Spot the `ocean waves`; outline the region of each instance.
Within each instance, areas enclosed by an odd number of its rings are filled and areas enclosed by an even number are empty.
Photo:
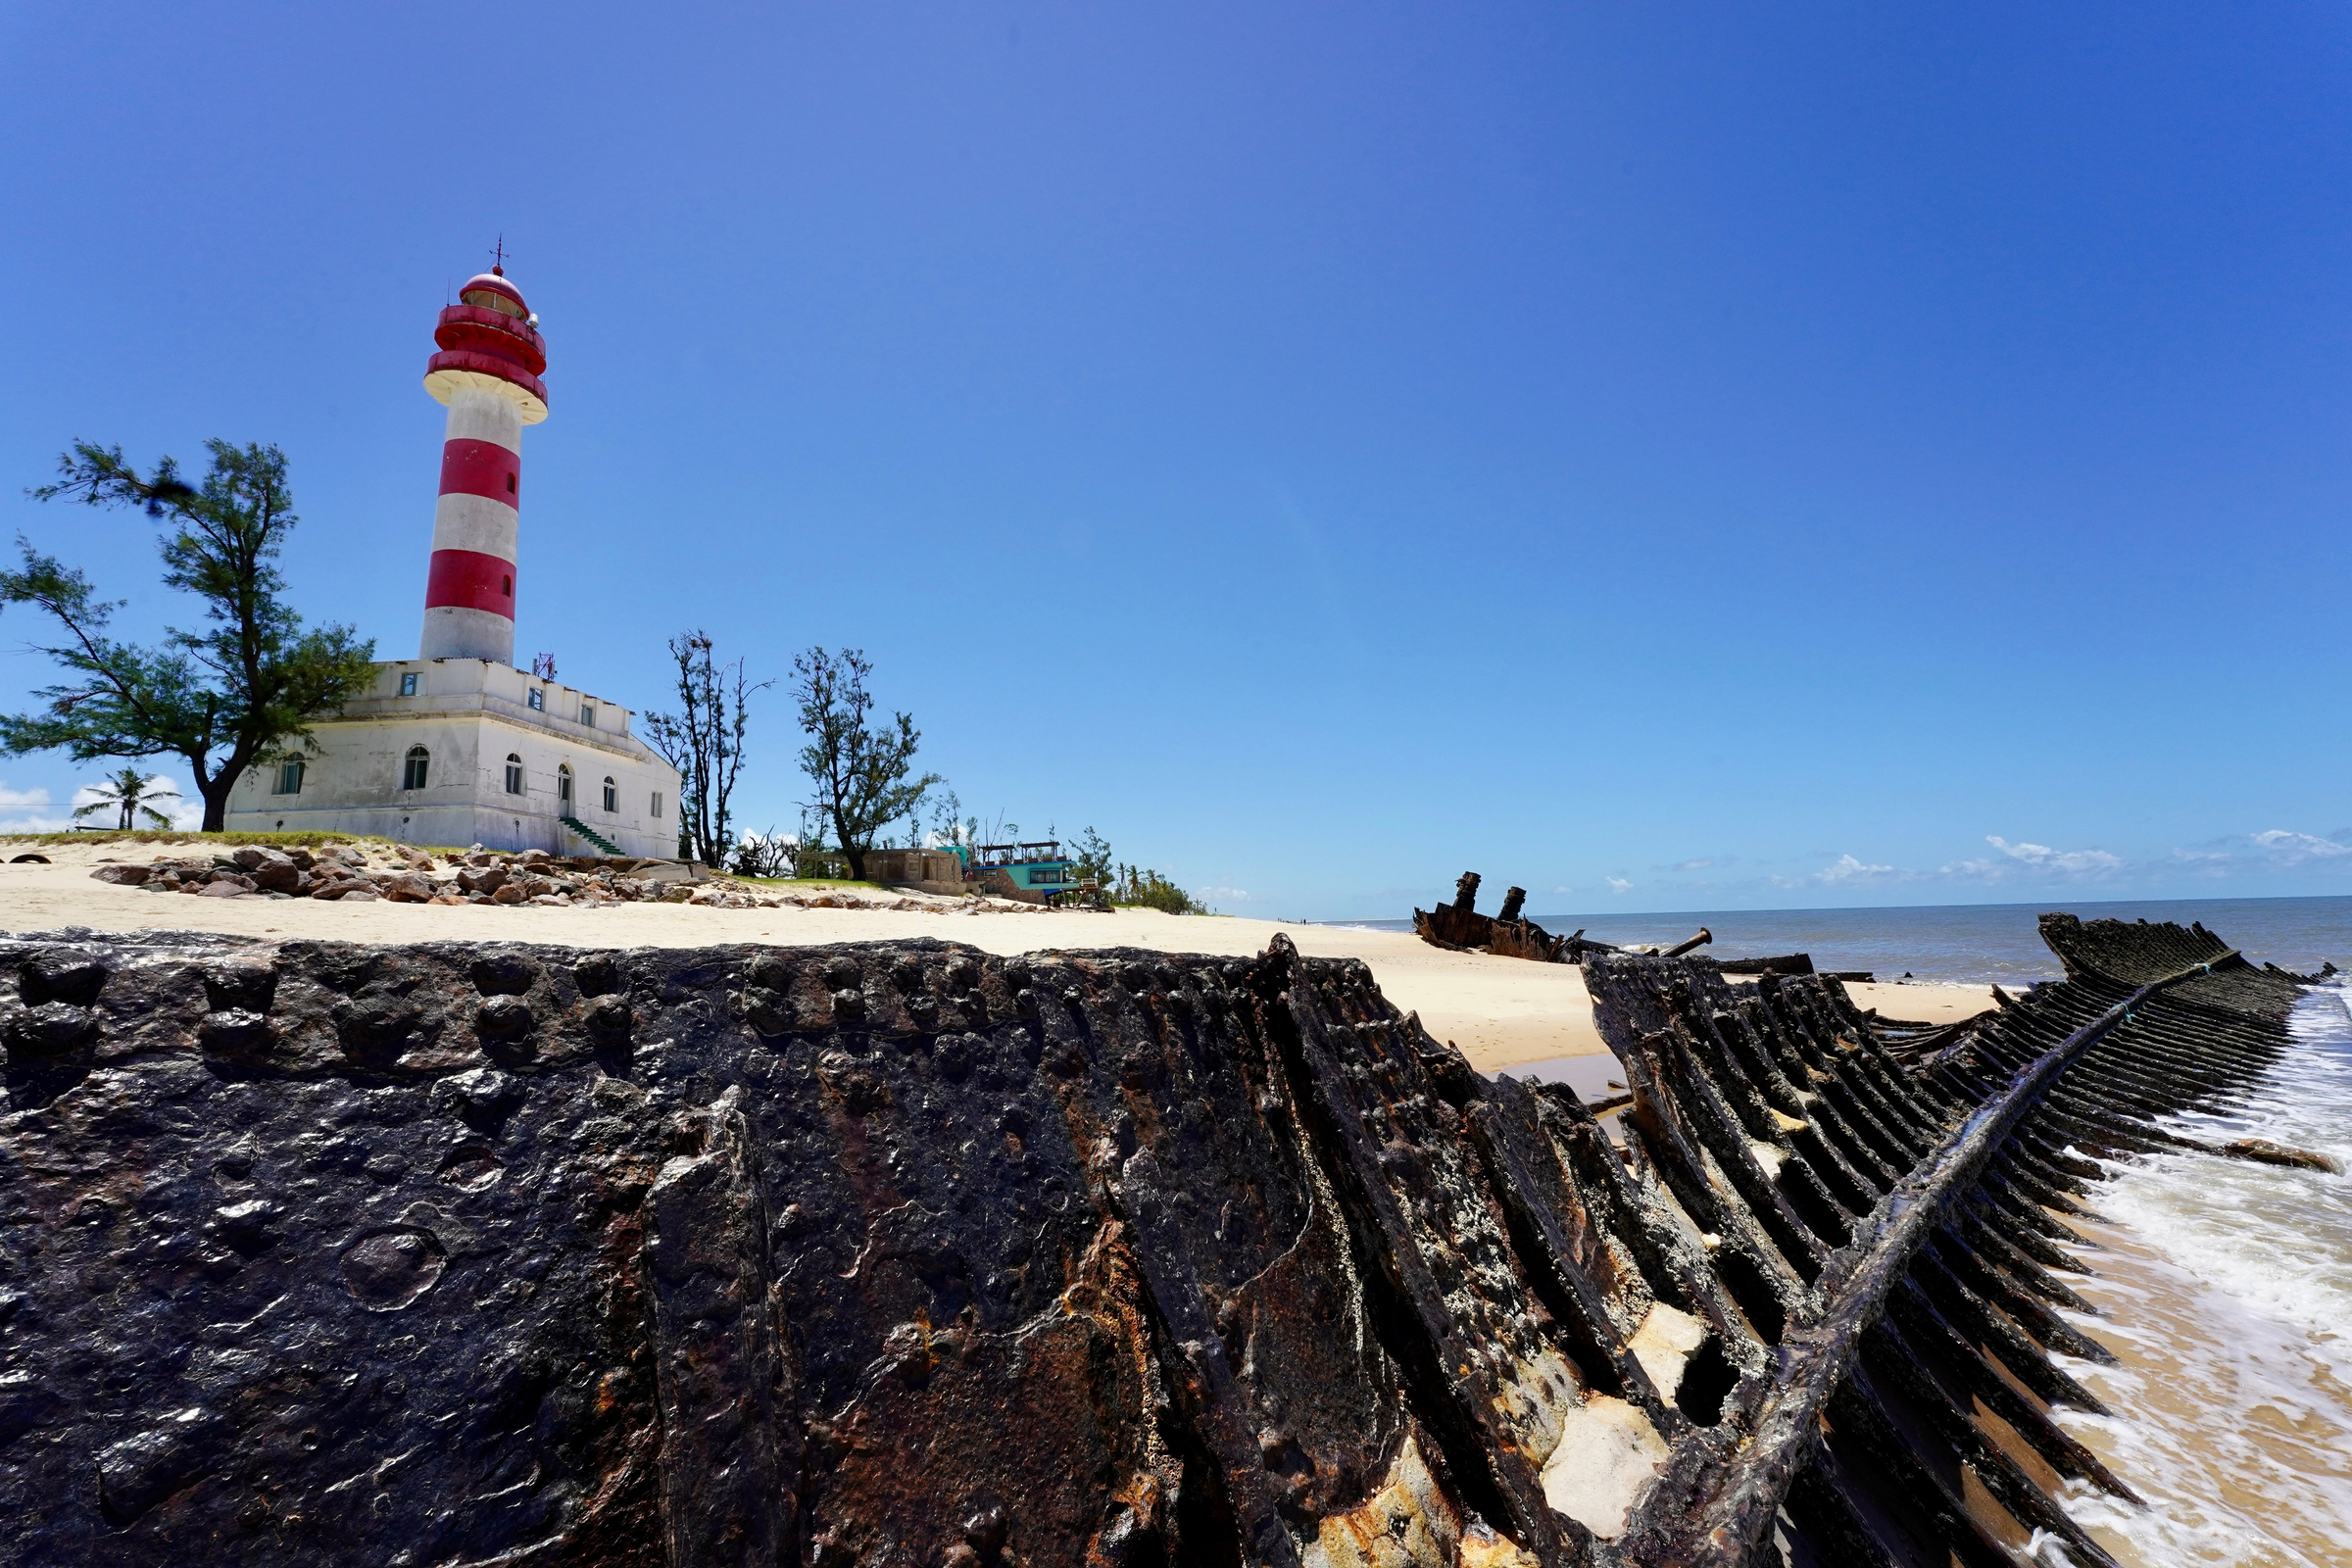
[[[2122,1359],[2116,1368],[2070,1361],[2067,1368],[2112,1407],[2113,1419],[2066,1411],[2063,1422],[2149,1499],[2143,1510],[2079,1488],[2068,1506],[2126,1563],[2275,1566],[2346,1562],[2352,1544],[2352,1177],[2184,1153],[2143,1156],[2114,1165],[2115,1179],[2091,1199],[2105,1222],[2082,1227],[2103,1250],[2085,1256],[2098,1275],[2076,1284],[2104,1315],[2077,1321]],[[2297,1044],[2244,1103],[2177,1118],[2174,1130],[2208,1143],[2257,1136],[2329,1154],[2352,1171],[2352,1018],[2343,990],[2330,986],[2306,997],[2291,1024]]]

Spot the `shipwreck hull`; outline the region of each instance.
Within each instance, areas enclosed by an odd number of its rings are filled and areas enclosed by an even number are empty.
[[[1818,976],[1732,986],[1704,960],[1592,958],[1587,981],[1634,1093],[1621,1143],[1564,1089],[1485,1080],[1385,1001],[1360,962],[1302,958],[1283,940],[1254,962],[1122,952],[1001,958],[934,941],[839,948],[602,952],[462,944],[382,947],[74,934],[0,942],[7,1093],[0,1164],[0,1563],[812,1564],[1407,1564],[1990,1561],[2019,1529],[2048,1528],[2097,1561],[2047,1499],[2058,1475],[2125,1488],[2047,1421],[2048,1402],[2088,1399],[2042,1351],[2089,1353],[2058,1318],[2067,1208],[2100,1168],[2081,1156],[2160,1145],[2150,1117],[2242,1085],[2278,1052],[2294,978],[2252,969],[2200,931],[2051,925],[2071,976],[1962,1034],[1885,1032]]]

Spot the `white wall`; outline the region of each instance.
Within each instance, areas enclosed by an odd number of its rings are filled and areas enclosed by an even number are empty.
[[[228,804],[226,825],[230,831],[329,831],[373,833],[407,842],[579,854],[601,853],[563,826],[558,796],[560,769],[568,764],[575,786],[568,812],[630,855],[673,857],[676,849],[677,774],[628,731],[629,712],[577,690],[479,661],[413,661],[381,665],[370,694],[349,706],[344,718],[317,724],[299,794],[276,795],[277,767],[259,766],[238,782]],[[427,783],[421,790],[401,789],[407,753],[419,745],[428,753]],[[506,757],[512,752],[524,761],[524,792],[517,797],[505,791]],[[546,692],[547,709],[530,710],[523,697],[534,686]],[[417,696],[399,697],[400,675],[419,675]],[[579,722],[582,698],[597,705],[595,727]],[[603,781],[615,780],[615,810],[604,809]],[[659,791],[663,813],[655,817],[652,797]]]

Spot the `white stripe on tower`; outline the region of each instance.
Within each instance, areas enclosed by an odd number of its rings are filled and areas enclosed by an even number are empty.
[[[444,310],[435,339],[442,349],[428,364],[425,388],[449,407],[419,658],[475,658],[513,664],[516,593],[521,426],[545,418],[544,387],[536,374],[545,367],[544,345],[518,292],[496,270],[467,281],[457,304]]]

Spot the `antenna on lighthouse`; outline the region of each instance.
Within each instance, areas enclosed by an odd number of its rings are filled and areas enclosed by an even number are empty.
[[[492,270],[492,274],[503,277],[503,230],[498,238],[494,253],[494,265]]]

